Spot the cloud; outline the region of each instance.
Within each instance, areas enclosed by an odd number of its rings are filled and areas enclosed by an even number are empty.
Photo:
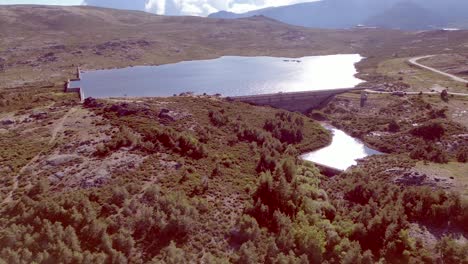
[[[261,8],[293,4],[303,2],[311,2],[316,0],[85,0],[82,4],[123,9],[140,10],[163,15],[184,15],[205,16],[211,13],[223,10],[234,12],[245,12]]]

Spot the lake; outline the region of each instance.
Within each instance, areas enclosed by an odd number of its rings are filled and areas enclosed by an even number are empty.
[[[328,146],[310,153],[302,155],[302,159],[317,163],[341,170],[345,170],[350,167],[357,164],[356,160],[364,158],[368,156],[382,154],[381,152],[367,147],[361,141],[350,136],[338,129],[329,125],[324,125],[324,127],[331,131],[333,135],[332,143]]]
[[[363,81],[354,76],[357,72],[355,66],[363,58],[357,54],[343,54],[345,55],[311,56],[299,58],[226,56],[210,60],[185,61],[178,63],[155,66],[140,66],[117,69],[86,71],[81,72],[81,80],[72,82],[70,87],[81,87],[86,97],[100,98],[105,97],[146,97],[169,96],[186,92],[192,92],[196,94],[221,94],[225,96],[234,96],[286,92],[292,92],[354,87]]]

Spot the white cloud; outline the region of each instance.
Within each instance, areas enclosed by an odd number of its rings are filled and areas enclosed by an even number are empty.
[[[124,9],[143,10],[154,13],[169,15],[186,15],[205,16],[211,13],[223,10],[240,13],[267,7],[293,4],[303,2],[307,2],[318,1],[316,0],[86,0],[82,3],[84,4]]]

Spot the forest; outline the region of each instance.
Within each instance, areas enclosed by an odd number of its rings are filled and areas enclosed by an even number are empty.
[[[111,126],[108,139],[97,144],[92,159],[103,160],[120,151],[145,156],[147,160],[133,170],[116,172],[107,184],[90,188],[66,188],[43,178],[37,179],[29,190],[1,209],[0,226],[0,263],[327,263],[468,263],[468,246],[446,233],[432,242],[415,233],[415,226],[430,230],[444,229],[453,234],[468,234],[468,201],[457,193],[425,186],[404,186],[392,182],[385,169],[392,166],[410,166],[415,162],[408,153],[373,157],[346,172],[331,178],[325,176],[311,163],[298,159],[299,153],[329,144],[330,134],[316,122],[304,115],[276,110],[265,111],[257,107],[219,100],[175,97],[149,102],[144,111],[133,104],[87,99],[83,108],[103,118],[100,122]],[[159,114],[180,111],[181,107],[192,114],[178,121]],[[424,141],[437,140],[424,137],[426,130],[442,130],[435,124],[412,131]],[[158,163],[163,154],[177,164],[168,170]],[[223,198],[237,197],[229,208]],[[161,110],[161,100],[168,103],[170,109]],[[198,125],[192,130],[183,129],[192,123]]]

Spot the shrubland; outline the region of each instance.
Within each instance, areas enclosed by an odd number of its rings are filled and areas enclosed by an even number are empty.
[[[358,105],[357,98],[353,94],[336,98],[329,104],[322,109],[311,112],[309,116],[321,120],[325,120],[342,129],[353,136],[361,139],[368,145],[382,152],[389,153],[405,153],[416,159],[440,163],[446,163],[452,160],[463,160],[468,142],[463,136],[467,131],[466,127],[459,123],[454,119],[448,117],[448,108],[440,98],[433,98],[421,95],[399,98],[390,98],[386,95],[373,95],[368,101],[366,106],[362,108]]]
[[[0,259],[7,263],[37,262],[42,263],[169,263],[199,262],[212,263],[369,263],[379,262],[402,263],[439,262],[466,263],[466,245],[457,240],[456,234],[466,234],[468,204],[458,195],[447,190],[418,186],[404,186],[395,184],[385,170],[396,166],[411,167],[415,162],[404,155],[369,158],[351,170],[331,178],[322,175],[314,165],[298,158],[298,154],[327,145],[331,137],[326,130],[304,115],[212,98],[174,97],[159,99],[146,99],[139,103],[88,99],[83,106],[100,118],[97,122],[106,124],[108,136],[95,145],[91,158],[103,162],[117,152],[146,157],[141,164],[131,169],[115,171],[105,184],[84,188],[71,186],[64,188],[64,183],[50,181],[46,178],[31,178],[31,185],[1,208]],[[415,225],[428,230],[447,229],[434,243],[427,243],[424,236],[415,235]]]

